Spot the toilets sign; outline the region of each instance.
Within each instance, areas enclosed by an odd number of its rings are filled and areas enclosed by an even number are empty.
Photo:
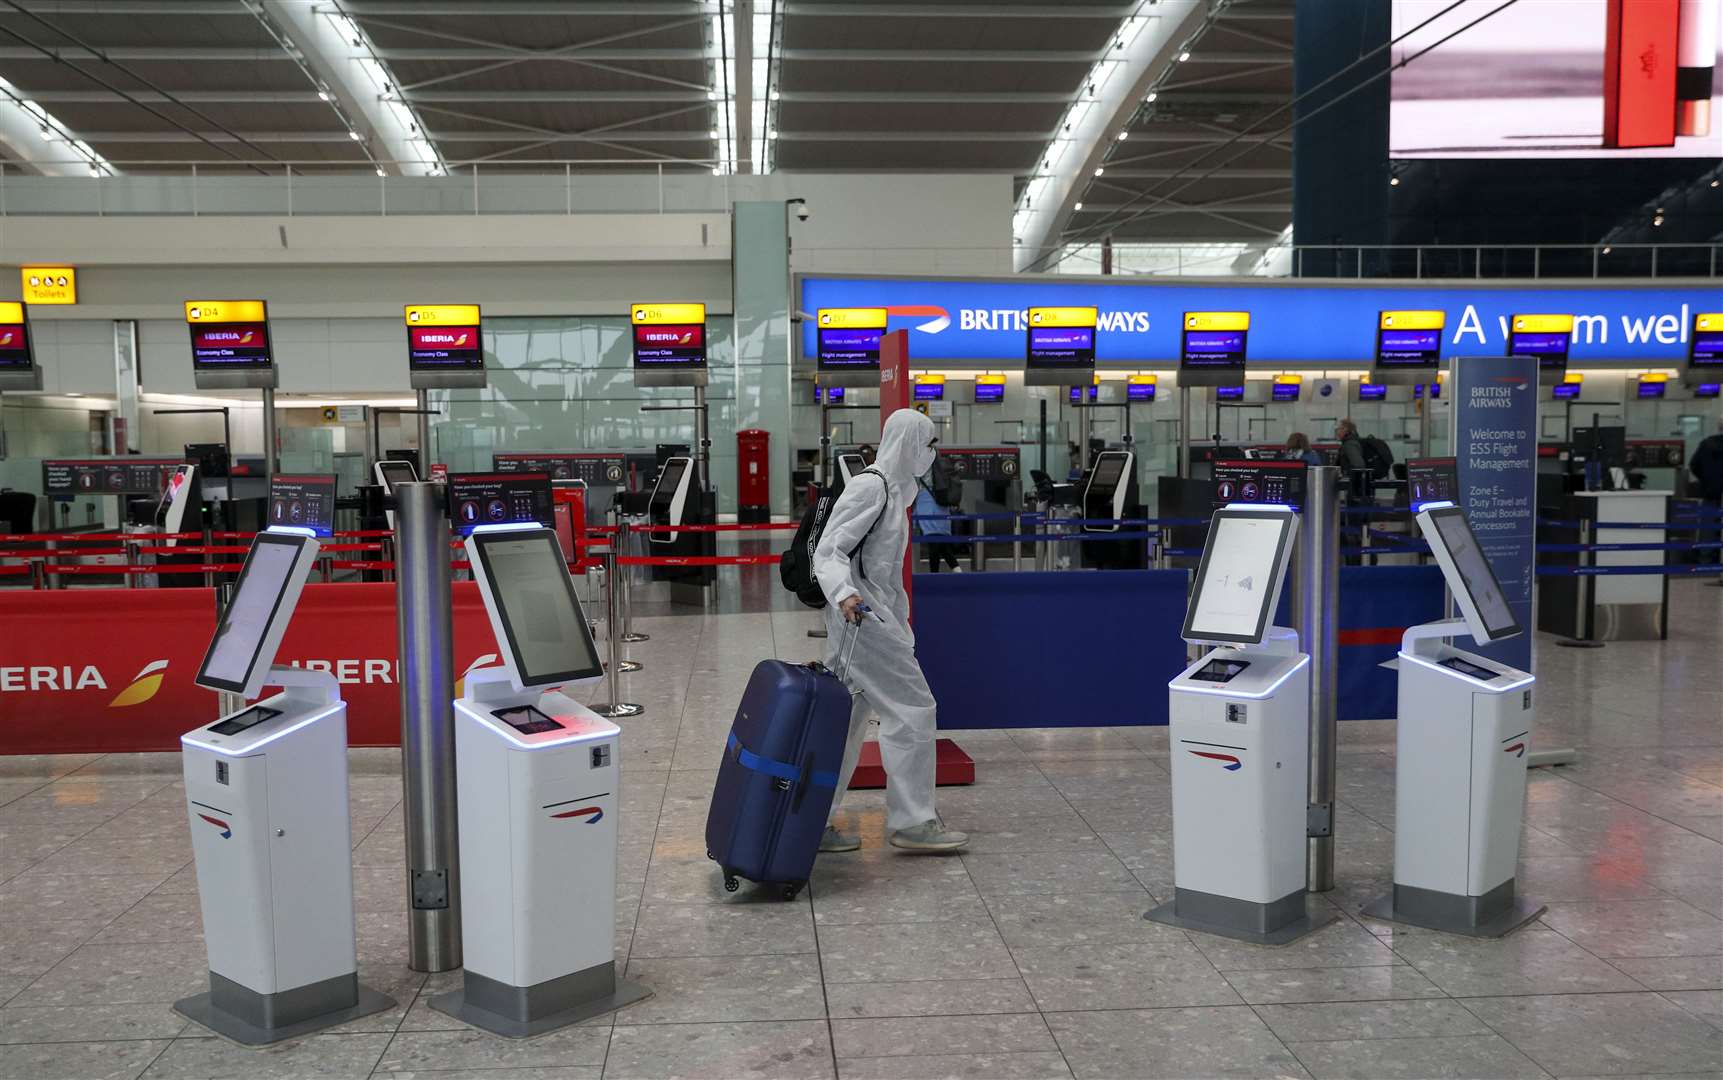
[[[1191,279],[1002,278],[975,279],[802,276],[798,281],[800,311],[866,307],[886,310],[889,330],[908,330],[911,357],[919,361],[1021,362],[1030,308],[1057,306],[1096,308],[1096,361],[1177,365],[1181,352],[1181,316],[1186,311],[1232,311],[1250,314],[1250,366],[1375,362],[1380,312],[1407,310],[1441,314],[1440,358],[1506,354],[1512,315],[1528,311],[1570,314],[1574,318],[1570,361],[1641,361],[1679,366],[1686,362],[1694,313],[1715,307],[1715,287],[1610,287],[1450,286],[1431,283],[1347,284],[1268,279],[1203,284]],[[800,354],[811,361],[818,355],[817,327],[807,318],[801,323]]]

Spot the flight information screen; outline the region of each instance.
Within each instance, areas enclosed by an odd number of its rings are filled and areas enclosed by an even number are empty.
[[[1379,368],[1430,367],[1439,364],[1442,331],[1438,329],[1405,329],[1381,328],[1377,336],[1376,363]]]
[[[1205,640],[1259,641],[1272,613],[1268,610],[1275,596],[1280,556],[1291,530],[1290,514],[1230,515],[1223,512],[1215,515],[1183,636]]]
[[[15,302],[0,303],[0,371],[29,371],[33,366],[33,358],[23,304]]]
[[[1555,369],[1565,369],[1567,362],[1572,332],[1539,331],[1535,332],[1513,332],[1510,336],[1510,355],[1537,356],[1540,370]]]
[[[1701,368],[1723,368],[1723,313],[1716,314],[1704,313],[1695,316],[1693,329],[1691,334],[1689,359],[1691,366]]]

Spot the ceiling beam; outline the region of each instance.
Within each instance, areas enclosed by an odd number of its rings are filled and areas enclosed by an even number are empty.
[[[877,18],[892,17],[939,18],[944,17],[970,19],[981,17],[990,21],[1002,19],[1098,19],[1117,22],[1140,5],[1134,3],[1096,4],[993,4],[980,11],[973,5],[949,4],[807,2],[807,0],[790,0],[785,6],[787,14],[800,17],[844,17]]]
[[[0,60],[8,61],[31,60],[46,62],[59,61],[100,62],[103,56],[122,61],[216,62],[292,62],[292,58],[278,47],[142,46],[120,46],[100,49],[102,56],[83,47],[50,45],[45,47],[51,57],[26,46],[0,46]]]
[[[1292,210],[1291,202],[1219,202],[1211,204],[1188,204],[1169,201],[1150,211],[1146,216],[1161,216],[1178,213],[1204,213],[1214,210],[1223,210],[1236,213],[1261,213],[1290,214]],[[1085,202],[1082,209],[1075,212],[1086,214],[1119,212],[1136,209],[1139,204],[1120,203],[1116,204],[1091,203]]]
[[[265,104],[274,103],[297,104],[321,104],[315,89],[298,90],[174,90],[170,99],[167,94],[144,90],[128,90],[127,94],[133,99],[154,104],[181,102],[196,104]],[[62,89],[36,91],[30,95],[36,101],[46,103],[105,104],[129,104],[126,98],[114,91],[104,90]]]
[[[381,93],[396,80],[380,60],[368,35],[343,15],[318,11],[298,0],[259,0],[254,10],[258,19],[273,33],[290,39],[302,68],[318,90],[328,94],[339,118],[367,144],[367,155],[379,160],[375,167],[380,174],[392,171],[407,175],[438,175],[446,170],[435,147],[420,130],[418,119],[407,105],[384,100]]]
[[[341,11],[353,18],[365,16],[476,16],[579,17],[687,15],[691,6],[686,0],[612,0],[606,3],[595,0],[343,0]],[[333,5],[321,4],[319,10],[329,10]]]
[[[1072,97],[1071,92],[1009,91],[977,91],[955,86],[955,88],[913,91],[863,90],[814,91],[785,89],[780,93],[781,102],[819,104],[1029,104],[1067,105]]]
[[[1208,178],[1219,180],[1283,180],[1293,175],[1290,167],[1278,168],[1224,168],[1208,174]],[[1115,167],[1110,165],[1105,167],[1104,177],[1109,180],[1120,179],[1168,179],[1187,175],[1189,170],[1170,168],[1145,168]]]

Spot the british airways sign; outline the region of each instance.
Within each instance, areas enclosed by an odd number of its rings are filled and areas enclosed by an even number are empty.
[[[1562,313],[1576,316],[1569,362],[1632,360],[1673,366],[1686,362],[1693,313],[1715,308],[1716,286],[1605,287],[1447,286],[1436,284],[1351,285],[1270,280],[1206,285],[1145,279],[1041,278],[970,280],[930,278],[850,278],[807,276],[800,278],[799,309],[882,307],[888,311],[888,329],[909,329],[913,362],[963,361],[1020,362],[1025,353],[1028,307],[1053,305],[1097,307],[1097,360],[1104,362],[1176,365],[1180,354],[1181,321],[1185,311],[1250,311],[1249,362],[1265,364],[1371,363],[1375,355],[1379,313],[1385,310],[1443,310],[1442,356],[1506,354],[1509,320],[1518,313]],[[813,320],[802,321],[801,354],[809,359],[818,354]]]

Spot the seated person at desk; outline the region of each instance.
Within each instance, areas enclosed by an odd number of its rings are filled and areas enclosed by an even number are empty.
[[[1288,437],[1283,454],[1283,459],[1301,461],[1307,466],[1319,466],[1323,464],[1323,457],[1313,449],[1307,435],[1302,432],[1293,432]]]
[[[1700,442],[1689,463],[1689,470],[1697,480],[1702,512],[1713,516],[1723,513],[1723,417],[1719,417],[1718,431]],[[1698,534],[1701,540],[1717,541],[1723,534],[1723,522],[1712,521],[1704,523]],[[1696,551],[1696,563],[1717,563],[1723,560],[1723,550],[1713,548]]]

